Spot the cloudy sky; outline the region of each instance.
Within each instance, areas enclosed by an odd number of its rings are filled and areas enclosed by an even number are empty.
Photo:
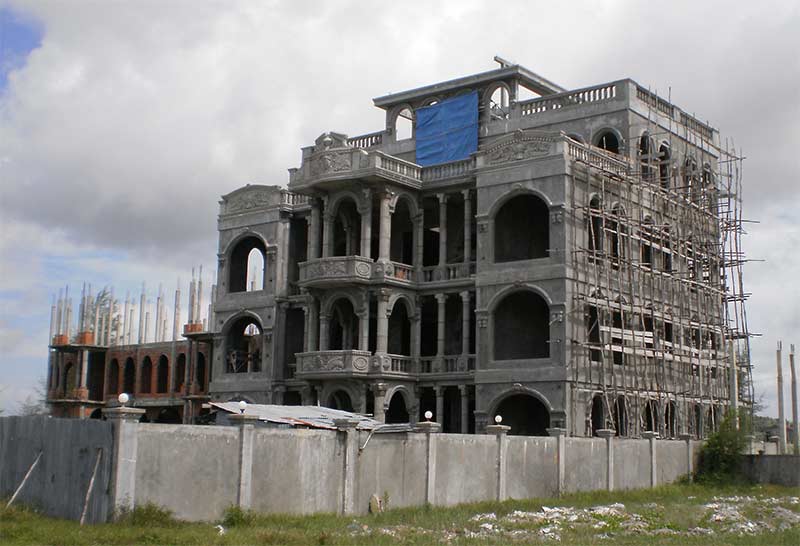
[[[718,127],[745,155],[745,217],[761,222],[747,225],[746,251],[755,261],[745,269],[751,330],[764,335],[753,340],[756,386],[775,415],[774,349],[777,339],[800,344],[800,218],[800,31],[800,5],[796,2],[513,2],[367,2],[55,1],[49,2],[0,0],[0,386],[0,407],[12,412],[45,373],[50,299],[68,281],[75,292],[83,281],[134,291],[145,280],[153,293],[159,282],[172,291],[179,276],[186,281],[194,264],[215,265],[217,198],[246,183],[287,184],[287,168],[299,165],[300,149],[324,131],[334,130],[353,135],[382,129],[383,112],[371,106],[372,97],[494,68],[492,56],[500,54],[570,89],[628,77],[671,97],[677,105]]]

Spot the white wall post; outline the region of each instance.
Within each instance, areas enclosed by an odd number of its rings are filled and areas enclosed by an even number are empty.
[[[612,429],[600,429],[595,432],[599,437],[604,438],[606,442],[607,462],[606,475],[607,479],[607,483],[606,485],[607,491],[614,491],[614,439],[616,432]]]
[[[107,420],[111,421],[113,428],[113,447],[110,492],[112,518],[116,519],[124,512],[133,508],[135,501],[135,487],[138,441],[138,421],[146,411],[138,408],[120,407],[102,409]]]
[[[497,485],[496,490],[496,500],[502,501],[507,499],[507,460],[506,456],[507,446],[507,434],[510,429],[509,426],[496,424],[485,427],[487,434],[495,434],[497,439],[496,481]]]

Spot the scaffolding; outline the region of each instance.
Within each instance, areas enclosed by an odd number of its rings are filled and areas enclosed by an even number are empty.
[[[751,410],[753,394],[748,327],[745,304],[749,295],[743,290],[742,267],[746,260],[741,246],[743,223],[741,201],[743,156],[727,143],[721,147],[714,131],[698,131],[691,125],[662,114],[671,111],[671,103],[658,97],[659,112],[650,110],[644,122],[633,125],[626,143],[627,157],[589,146],[590,155],[602,154],[602,161],[577,153],[568,198],[572,229],[570,249],[572,318],[572,400],[576,413],[572,434],[590,435],[599,428],[615,429],[619,436],[638,436],[647,429],[667,438],[687,433],[699,439],[715,429],[727,409]],[[585,422],[580,417],[580,408],[585,406]]]

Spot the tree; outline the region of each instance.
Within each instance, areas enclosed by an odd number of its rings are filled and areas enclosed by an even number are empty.
[[[22,416],[37,415],[50,415],[50,409],[46,401],[47,385],[45,377],[41,377],[37,383],[33,394],[27,396],[25,400],[19,403],[17,409],[17,414]]]

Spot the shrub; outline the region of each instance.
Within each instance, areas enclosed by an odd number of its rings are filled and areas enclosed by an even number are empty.
[[[739,478],[738,473],[740,457],[746,446],[746,433],[743,426],[737,429],[736,413],[731,411],[727,413],[716,432],[710,435],[707,441],[700,449],[698,465],[695,474],[695,480],[702,482],[718,482],[735,481]]]
[[[255,512],[247,510],[237,506],[231,506],[226,508],[224,512],[221,524],[225,527],[247,526],[254,525],[256,518]]]
[[[176,521],[171,511],[154,503],[149,502],[145,504],[136,506],[131,510],[122,511],[119,516],[118,521],[126,523],[131,525],[143,527],[170,527],[176,525]]]

